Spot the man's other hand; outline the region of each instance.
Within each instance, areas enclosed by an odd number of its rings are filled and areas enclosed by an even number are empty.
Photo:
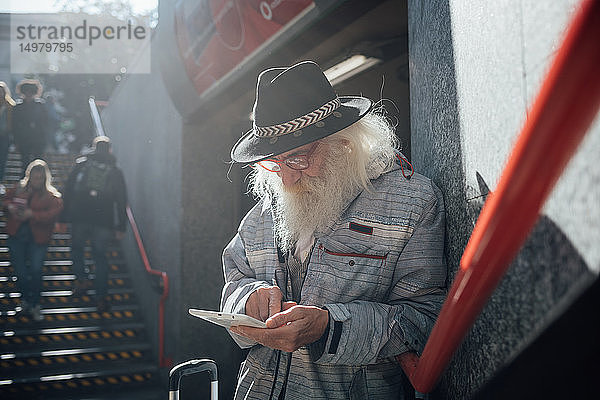
[[[328,311],[317,307],[311,306],[294,305],[286,310],[271,316],[266,322],[268,328],[254,328],[246,326],[236,326],[231,328],[232,332],[249,338],[265,346],[275,349],[292,352],[303,346],[314,342],[321,338],[328,324],[329,319],[329,315]]]

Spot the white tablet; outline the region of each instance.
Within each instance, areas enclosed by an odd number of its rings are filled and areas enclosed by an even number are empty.
[[[191,309],[188,310],[190,314],[194,316],[224,327],[229,328],[232,326],[242,325],[260,328],[266,328],[266,324],[259,320],[244,314],[235,314],[213,311],[195,309]]]

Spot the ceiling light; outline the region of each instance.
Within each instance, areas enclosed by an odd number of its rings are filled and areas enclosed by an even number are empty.
[[[336,85],[349,78],[381,62],[382,60],[372,57],[367,57],[358,53],[343,61],[324,71],[324,73],[332,85]]]

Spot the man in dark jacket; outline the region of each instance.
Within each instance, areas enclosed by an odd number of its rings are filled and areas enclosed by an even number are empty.
[[[22,158],[23,172],[28,164],[33,160],[37,158],[41,158],[46,146],[47,113],[45,105],[43,101],[40,97],[43,89],[39,81],[34,79],[25,79],[17,85],[16,92],[23,98],[15,106],[12,117],[14,142]]]
[[[111,151],[110,139],[105,136],[95,137],[93,144],[93,152],[76,160],[76,165],[69,175],[64,192],[65,220],[72,223],[72,248],[73,270],[77,277],[75,284],[75,294],[83,294],[92,284],[85,273],[84,254],[84,246],[87,239],[91,241],[92,253],[95,264],[95,286],[99,312],[108,310],[107,294],[108,266],[106,252],[109,242],[113,236],[120,240],[125,233],[127,195],[124,179],[122,172],[116,165],[116,160]]]

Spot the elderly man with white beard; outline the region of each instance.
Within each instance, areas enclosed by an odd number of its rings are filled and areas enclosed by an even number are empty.
[[[258,203],[243,219],[237,233],[223,252],[225,284],[222,294],[221,311],[246,314],[266,322],[266,328],[239,326],[229,329],[233,338],[242,348],[251,348],[240,370],[235,399],[402,399],[412,389],[394,357],[408,351],[421,353],[445,297],[446,269],[444,254],[444,209],[442,194],[432,181],[416,173],[397,148],[397,139],[382,110],[374,110],[372,101],[363,97],[338,96],[317,64],[307,60],[290,67],[268,69],[259,74],[254,109],[254,127],[232,147],[232,160],[253,166],[251,184]]]

